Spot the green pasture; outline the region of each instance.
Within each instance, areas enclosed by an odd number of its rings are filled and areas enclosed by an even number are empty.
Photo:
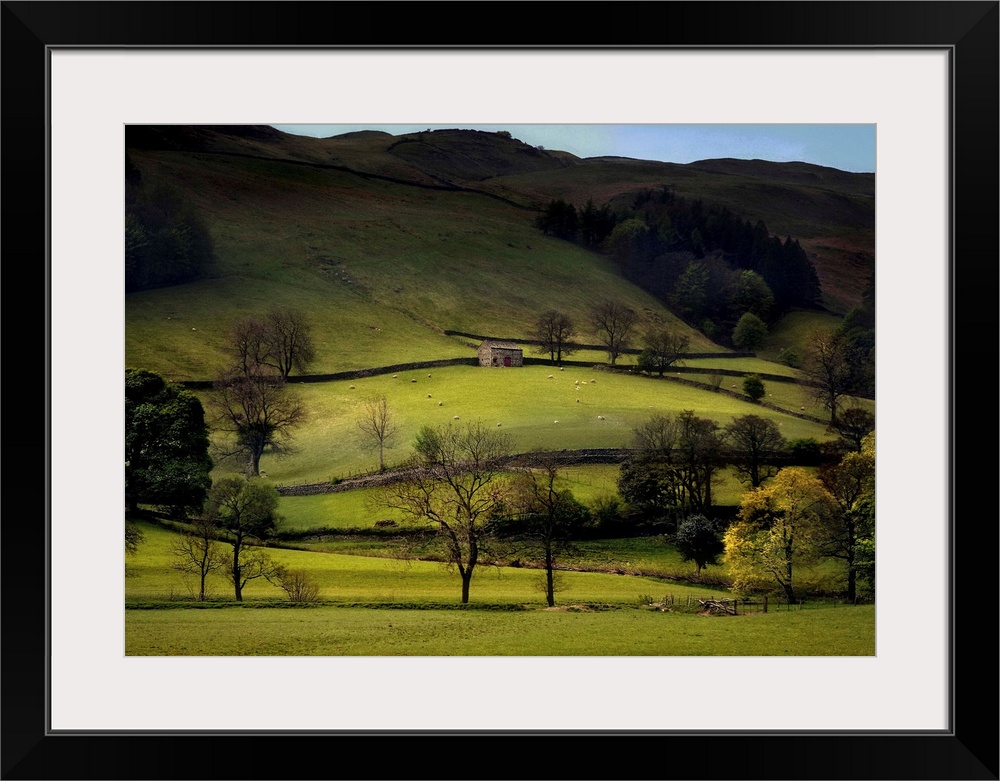
[[[363,488],[305,496],[285,496],[279,500],[279,512],[283,517],[281,530],[292,532],[326,529],[371,529],[376,521],[384,519],[403,521],[402,513],[379,504],[380,492],[376,489]],[[613,464],[562,467],[559,471],[561,487],[572,491],[575,498],[590,507],[601,498],[618,496],[617,483],[620,466]],[[716,503],[724,505],[738,505],[746,488],[732,468],[717,471],[713,484],[713,496]]]
[[[812,437],[821,440],[830,438],[823,424],[786,415],[749,401],[667,380],[575,368],[525,367],[511,370],[458,366],[370,377],[358,380],[295,385],[292,389],[302,397],[306,420],[294,432],[296,452],[286,457],[263,456],[261,467],[271,482],[282,485],[326,482],[376,470],[378,463],[377,453],[367,449],[357,424],[367,398],[384,394],[400,425],[393,447],[386,451],[386,464],[400,464],[412,455],[411,443],[420,426],[458,424],[479,420],[510,435],[515,451],[621,447],[630,445],[633,428],[657,413],[673,413],[689,410],[725,425],[739,415],[757,414],[774,419],[787,439]],[[236,470],[237,465],[220,464],[219,473]]]
[[[460,579],[443,563],[272,548],[272,557],[290,568],[305,570],[320,587],[319,598],[325,602],[348,603],[452,605],[460,603]],[[136,555],[127,560],[126,604],[153,602],[192,601],[197,585],[193,578],[174,570],[171,546],[179,537],[179,533],[143,523],[145,539]],[[594,572],[560,572],[557,601],[632,605],[642,594],[655,594],[664,589],[664,583],[657,578],[620,576]],[[540,585],[542,572],[536,569],[480,565],[474,573],[470,593],[471,603],[509,605],[532,604],[544,607],[545,601]],[[246,601],[287,602],[287,596],[278,588],[261,579],[251,581],[243,591]],[[222,576],[214,573],[209,576],[212,598],[232,601],[232,585]],[[696,594],[705,597],[710,587],[691,584],[671,584],[671,592],[680,595]]]
[[[143,523],[144,543],[127,562],[125,585],[125,634],[127,655],[498,655],[870,655],[874,653],[874,609],[870,606],[846,607],[819,600],[790,608],[772,599],[768,614],[710,617],[696,615],[698,599],[727,596],[724,587],[636,574],[645,571],[691,568],[659,537],[584,542],[566,563],[602,571],[558,571],[557,608],[547,609],[540,587],[541,570],[480,565],[473,578],[470,605],[460,606],[458,576],[440,563],[276,549],[269,553],[291,568],[304,570],[320,587],[319,602],[293,605],[276,586],[254,580],[246,587],[244,604],[234,603],[229,582],[215,573],[209,577],[209,602],[195,602],[193,579],[172,569],[171,545],[178,533]]]
[[[807,608],[740,616],[710,617],[635,607],[610,610],[539,609],[520,611],[447,610],[377,610],[323,606],[300,609],[189,609],[125,610],[125,655],[277,656],[872,656],[875,652],[875,615],[874,606]]]

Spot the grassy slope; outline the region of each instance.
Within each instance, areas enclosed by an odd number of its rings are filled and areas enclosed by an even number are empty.
[[[487,197],[395,185],[340,172],[187,152],[132,152],[146,182],[167,181],[185,188],[209,222],[219,258],[215,278],[185,286],[126,295],[126,352],[128,363],[160,372],[172,379],[207,379],[218,370],[226,326],[239,316],[275,305],[295,305],[313,321],[319,350],[313,371],[320,373],[460,354],[439,332],[447,329],[526,338],[536,314],[553,306],[576,317],[582,333],[589,306],[603,296],[618,296],[646,315],[690,331],[653,298],[621,279],[602,257],[539,234],[532,224],[533,214]],[[707,338],[691,330],[692,350],[718,350]]]
[[[306,421],[294,434],[298,452],[283,459],[265,455],[261,463],[270,480],[283,484],[320,482],[372,470],[377,464],[377,455],[366,451],[356,424],[366,398],[385,395],[400,427],[393,448],[385,452],[388,464],[403,462],[411,453],[410,444],[421,425],[443,425],[480,419],[511,436],[515,451],[618,447],[629,445],[633,428],[653,414],[691,410],[724,426],[737,415],[757,414],[774,419],[788,439],[811,437],[821,440],[829,437],[824,425],[783,414],[745,400],[666,380],[570,368],[557,372],[548,367],[525,367],[512,370],[457,366],[344,381],[293,386],[304,402]],[[800,386],[771,383],[773,393],[787,393],[791,408],[809,404],[812,412],[821,412]]]

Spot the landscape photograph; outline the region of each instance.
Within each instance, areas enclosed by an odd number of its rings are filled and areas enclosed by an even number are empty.
[[[344,126],[131,124],[124,131],[124,655],[131,656],[522,657],[873,657],[876,653],[876,185],[874,125],[526,125]]]

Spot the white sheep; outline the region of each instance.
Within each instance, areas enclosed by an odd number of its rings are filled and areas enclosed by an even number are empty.
[[[580,403],[580,399],[578,397],[576,400],[576,403]]]
[[[461,416],[455,415],[453,419],[455,420],[459,420]]]
[[[501,427],[502,425],[502,423],[498,422],[497,425],[497,427]]]
[[[601,415],[598,416],[598,420],[605,420],[605,417]]]
[[[443,402],[440,402],[439,400],[438,404],[439,408],[441,406],[443,406]]]
[[[355,389],[355,385],[351,385],[350,384],[349,389],[353,390]]]
[[[433,376],[430,374],[426,375],[429,377],[427,378],[431,378]]]
[[[427,398],[432,398],[432,394],[427,394]]]
[[[556,420],[555,419],[554,424],[558,424],[559,422],[560,421]]]
[[[549,379],[553,379],[554,377],[554,375],[551,375],[551,374],[546,377]]]
[[[416,383],[418,379],[414,378],[412,380],[411,378],[411,383]]]
[[[398,376],[399,375],[395,374],[391,376],[394,378],[398,378]]]

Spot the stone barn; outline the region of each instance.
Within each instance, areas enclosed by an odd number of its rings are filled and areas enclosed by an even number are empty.
[[[478,347],[479,366],[496,367],[518,367],[523,366],[523,349],[514,343],[486,340]]]

